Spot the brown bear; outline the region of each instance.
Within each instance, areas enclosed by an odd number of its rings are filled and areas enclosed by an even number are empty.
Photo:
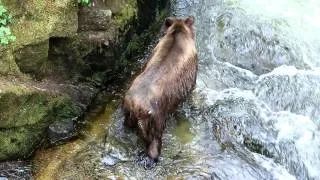
[[[198,62],[193,25],[195,20],[192,16],[185,19],[170,17],[165,20],[161,29],[162,37],[159,42],[153,50],[149,60],[141,74],[136,77],[132,83],[129,89],[125,94],[123,106],[125,117],[124,125],[131,128],[137,127],[142,137],[146,144],[146,157],[153,162],[157,161],[161,151],[162,141],[162,136],[165,126],[165,121],[168,114],[174,112],[178,106],[191,92],[195,86],[198,66]]]

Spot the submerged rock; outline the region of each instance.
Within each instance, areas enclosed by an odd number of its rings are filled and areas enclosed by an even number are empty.
[[[1,162],[0,165],[0,178],[1,180],[14,179],[32,179],[32,171],[31,164],[27,162],[21,161],[12,161],[10,162]]]
[[[236,151],[228,150],[218,155],[217,156],[212,164],[213,172],[211,175],[211,179],[217,179],[221,180],[228,179],[232,180],[233,179],[245,179],[249,180],[264,179],[278,179],[295,180],[294,176],[293,176],[286,171],[285,168],[277,164],[272,160],[255,153],[252,155],[248,155],[249,153],[243,150],[237,149]]]

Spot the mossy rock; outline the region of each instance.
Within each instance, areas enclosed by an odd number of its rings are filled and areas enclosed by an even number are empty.
[[[127,3],[129,2],[131,4],[136,3],[136,0],[105,0],[105,2],[104,2],[106,7],[107,7],[111,10],[113,14],[117,14],[121,13],[122,9],[126,6],[128,6]]]
[[[84,57],[88,55],[95,47],[94,43],[88,42],[88,35],[85,33],[79,33],[75,36],[66,38],[50,38],[50,45],[47,64],[49,65],[47,71],[46,69],[47,74],[55,74],[59,75],[63,79],[71,79],[81,75],[82,72],[89,68],[85,61],[84,62]],[[48,72],[51,68],[52,72]]]
[[[4,47],[0,47],[0,75],[19,75],[20,73],[20,71],[15,61],[12,51],[8,49],[6,50],[2,48]]]
[[[6,0],[2,0],[2,3],[7,7],[8,11],[12,14],[14,18],[14,22],[11,26],[13,33],[16,37],[16,41],[11,44],[16,49],[22,48],[23,46],[31,44],[36,44],[42,42],[50,37],[65,37],[74,35],[77,31],[77,23],[78,19],[77,16],[77,12],[78,8],[77,1],[71,0],[57,0],[53,1],[41,0],[28,0],[18,1]],[[23,28],[23,31],[20,29]]]
[[[40,69],[44,68],[41,66],[29,67],[35,64],[40,65],[48,65],[41,60],[46,60],[47,54],[42,53],[46,51],[37,51],[42,54],[39,58],[36,56],[21,56],[16,63],[15,54],[19,56],[19,50],[25,50],[30,44],[31,47],[44,44],[42,42],[48,41],[50,37],[69,37],[76,34],[78,27],[78,21],[77,12],[78,8],[77,1],[71,0],[57,0],[53,1],[39,0],[23,0],[19,1],[5,0],[1,0],[2,3],[13,17],[13,21],[10,26],[13,34],[16,38],[16,40],[8,45],[0,47],[0,75],[6,75],[10,74],[17,75],[21,75],[21,72],[29,71],[33,71],[36,69]],[[38,50],[43,50],[49,47],[45,46]],[[35,57],[30,61],[31,57]],[[44,69],[50,69],[49,67]]]
[[[40,123],[39,124],[27,125],[27,126],[5,129],[0,129],[0,142],[1,146],[0,151],[0,161],[5,160],[7,160],[19,158],[26,158],[32,153],[36,146],[40,143],[43,138],[44,130],[45,132],[44,124]]]
[[[48,64],[48,62],[49,39],[46,40],[40,43],[33,45],[29,45],[14,52],[15,60],[21,72],[35,75],[36,77],[40,77],[48,71],[49,71]]]
[[[0,128],[9,128],[18,127],[22,126],[35,124],[42,120],[46,115],[49,109],[51,109],[50,100],[52,98],[47,98],[45,94],[37,92],[35,92],[28,94],[18,95],[14,93],[10,92],[8,93],[0,94]]]
[[[81,106],[74,102],[68,97],[64,95],[54,94],[20,86],[11,85],[11,88],[2,88],[0,92],[0,142],[1,146],[0,151],[0,161],[4,160],[22,158],[28,157],[38,146],[42,142],[46,140],[47,136],[47,129],[51,123],[73,121],[82,115],[84,110]]]

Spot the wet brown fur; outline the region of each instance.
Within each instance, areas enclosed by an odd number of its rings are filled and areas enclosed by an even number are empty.
[[[143,138],[146,143],[148,156],[153,159],[157,159],[160,154],[162,143],[162,134],[165,127],[165,121],[168,114],[175,111],[177,107],[190,93],[195,86],[198,62],[193,29],[193,16],[186,19],[180,19],[171,17],[166,19],[162,29],[163,36],[157,45],[154,49],[149,61],[140,75],[138,75],[125,95],[123,107],[125,114],[125,125],[132,128],[138,127]]]

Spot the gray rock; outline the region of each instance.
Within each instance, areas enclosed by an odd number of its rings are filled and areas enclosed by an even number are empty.
[[[76,120],[77,118],[73,119],[64,119],[63,121],[55,122],[54,123],[49,125],[48,130],[48,137],[50,144],[56,144],[70,139],[75,136],[76,132]]]
[[[107,156],[104,156],[102,160],[105,166],[113,166],[117,164],[119,161],[120,163],[120,160],[110,155],[105,155]]]
[[[228,88],[233,88],[252,89],[256,80],[258,79],[258,76],[247,70],[242,69],[231,64],[226,62],[213,61],[213,63],[209,64],[201,64],[200,68],[203,73],[199,74],[197,81],[198,87],[200,84],[200,86],[216,90],[222,90]]]
[[[50,144],[58,144],[66,140],[70,139],[76,135],[76,130],[77,130],[80,119],[84,113],[84,108],[79,106],[79,104],[74,104],[76,103],[68,102],[70,103],[60,104],[56,109],[56,111],[60,113],[56,115],[53,120],[53,123],[49,125],[48,129],[48,139]]]
[[[209,63],[213,59],[224,62],[228,62],[241,68],[249,70],[258,75],[270,72],[275,68],[284,65],[293,65],[301,69],[310,69],[314,62],[309,62],[310,59],[304,58],[305,50],[295,44],[295,38],[288,39],[286,32],[282,32],[275,26],[270,25],[269,22],[259,19],[255,19],[240,9],[226,7],[214,8],[218,5],[210,5],[213,7],[208,9],[206,14],[200,11],[193,12],[194,8],[190,9],[191,13],[197,13],[199,20],[197,26],[197,36],[200,53],[200,59],[207,59]],[[186,10],[186,14],[190,14],[190,12]],[[207,2],[206,3],[211,4],[211,2]]]
[[[98,93],[98,89],[86,84],[80,84],[76,85],[68,84],[62,84],[60,90],[61,92],[65,93],[70,96],[73,100],[74,101],[80,105],[85,109],[91,104],[94,98],[97,94]]]
[[[84,7],[79,10],[78,18],[79,18],[78,30],[81,31],[85,31],[92,30],[96,31],[103,30],[108,30],[110,26],[111,18],[112,14],[111,10],[109,10],[101,9],[97,8]]]

